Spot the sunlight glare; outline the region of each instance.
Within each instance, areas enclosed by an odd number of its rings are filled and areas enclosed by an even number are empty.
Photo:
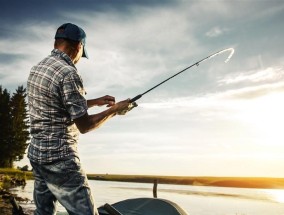
[[[284,190],[282,189],[277,189],[273,190],[268,190],[266,191],[270,199],[278,203],[284,203]]]
[[[263,140],[270,144],[282,145],[284,137],[283,134],[282,129],[284,125],[284,105],[282,101],[284,96],[284,94],[279,93],[275,93],[253,100],[250,104],[244,105],[238,118],[246,123],[251,126],[254,130],[258,130],[259,135],[263,137]]]

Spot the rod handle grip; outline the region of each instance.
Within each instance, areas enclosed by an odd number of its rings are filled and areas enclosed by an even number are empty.
[[[130,103],[134,102],[142,97],[142,95],[140,94],[136,96],[130,100]]]

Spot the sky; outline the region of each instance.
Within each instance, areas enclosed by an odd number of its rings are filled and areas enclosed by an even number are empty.
[[[83,80],[88,99],[109,95],[115,96],[117,101],[135,97],[172,75],[217,51],[228,48],[234,48],[235,52],[228,63],[224,63],[230,52],[225,52],[190,69],[145,95],[137,101],[138,106],[125,116],[116,116],[96,130],[80,136],[78,147],[81,161],[87,173],[198,176],[233,176],[284,177],[284,135],[282,130],[284,126],[284,56],[283,52],[284,18],[284,1],[268,0],[214,0],[210,1],[160,0],[83,0],[79,1],[71,0],[43,1],[33,0],[5,1],[1,2],[0,27],[0,85],[12,93],[20,85],[26,86],[30,68],[52,52],[55,31],[61,24],[69,22],[76,24],[84,29],[87,35],[87,49],[90,59],[81,59],[76,66]],[[104,111],[104,107],[89,109],[89,115]],[[26,157],[16,165],[22,166],[29,163]]]

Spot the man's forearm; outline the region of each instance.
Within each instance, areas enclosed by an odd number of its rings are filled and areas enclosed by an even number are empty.
[[[75,120],[76,125],[77,127],[81,133],[86,133],[90,131],[100,127],[103,124],[109,119],[116,115],[116,113],[115,109],[111,108],[100,113],[96,114],[89,115],[87,114]]]
[[[108,109],[100,113],[96,114],[88,115],[88,113],[76,119],[74,119],[74,121],[77,127],[81,133],[86,133],[99,127],[106,121],[116,115],[116,114],[129,109],[129,99],[126,100],[122,101],[121,101],[115,104]],[[94,99],[94,100],[89,103],[95,105],[96,105],[96,99]],[[108,100],[109,96],[103,98],[106,98],[108,103],[109,103],[109,101],[113,102],[113,101],[109,99]],[[104,99],[100,99],[99,100],[104,102],[101,102],[105,104]]]
[[[98,103],[98,99],[90,99],[92,100],[87,100],[87,104],[88,108],[90,108],[94,106],[98,106],[99,104]]]
[[[115,113],[106,113],[109,111],[104,111],[104,112],[97,114],[89,115],[89,119],[88,122],[89,120],[88,126],[85,131],[85,133],[98,128],[103,124],[109,119],[113,117],[114,115],[115,117]]]

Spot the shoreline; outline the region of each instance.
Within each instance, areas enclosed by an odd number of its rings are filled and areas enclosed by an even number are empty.
[[[169,176],[133,175],[104,174],[87,174],[89,180],[115,181],[125,182],[148,183],[153,183],[156,181],[160,184],[171,184],[180,185],[203,186],[221,187],[244,188],[267,189],[284,189],[284,178],[279,178],[257,177],[206,177],[202,176],[200,177],[196,176],[190,177],[192,176]]]
[[[17,202],[21,202],[30,201],[29,199],[23,198],[17,195],[18,194],[13,194],[10,190],[13,188],[23,186],[27,185],[26,184],[26,180],[31,178],[31,174],[29,171],[28,173],[17,169],[8,168],[6,169],[1,168],[0,171],[0,197],[1,195],[0,202],[0,214],[7,215],[12,215],[12,211],[13,207],[10,201],[10,197],[14,197]],[[25,210],[23,211],[26,213],[31,214],[31,211]]]

